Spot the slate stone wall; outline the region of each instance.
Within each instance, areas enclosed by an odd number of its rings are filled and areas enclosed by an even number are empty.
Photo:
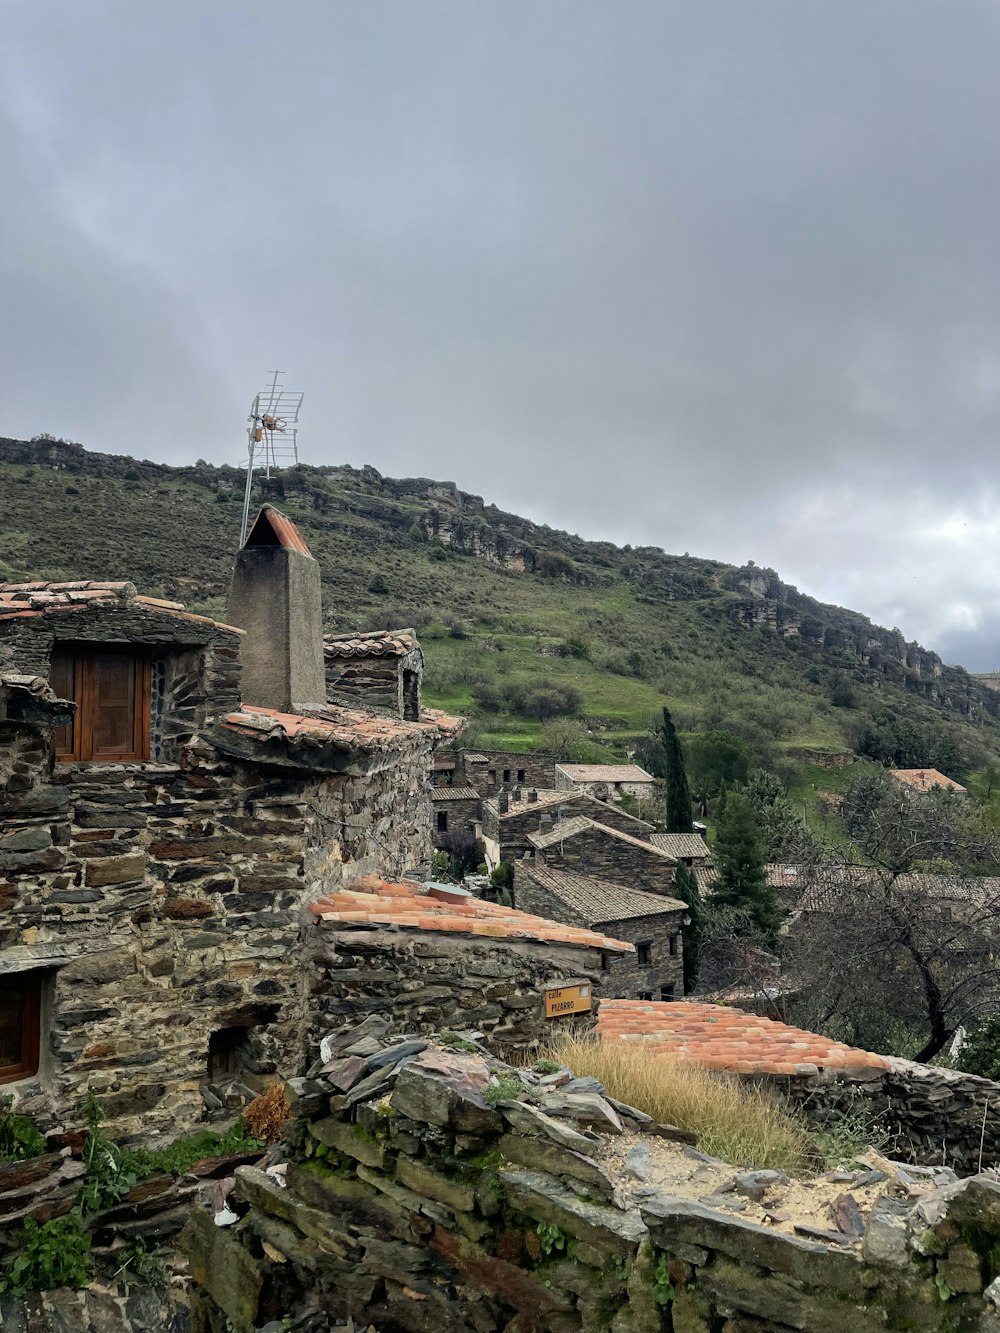
[[[539,860],[555,869],[571,870],[624,884],[644,891],[674,896],[675,863],[652,847],[648,849],[605,835],[598,829],[591,828],[535,854]]]
[[[878,1201],[861,1241],[806,1239],[753,1223],[703,1204],[612,1180],[598,1159],[601,1139],[627,1128],[639,1136],[665,1131],[563,1071],[551,1076],[505,1068],[484,1047],[456,1050],[410,1038],[386,1039],[370,1021],[327,1047],[327,1058],[296,1084],[297,1118],[289,1127],[284,1187],[257,1168],[237,1167],[233,1206],[244,1216],[241,1227],[221,1230],[207,1210],[194,1211],[181,1240],[199,1288],[199,1327],[217,1333],[228,1326],[242,1333],[304,1307],[322,1291],[323,1308],[358,1325],[420,1333],[612,1333],[872,1333],[889,1328],[921,1333],[999,1333],[996,1288],[1000,1234],[1000,1183],[983,1175],[938,1188],[915,1204],[887,1194]],[[525,1083],[494,1104],[489,1086],[518,1072]]]
[[[419,702],[423,665],[422,654],[416,649],[404,655],[362,655],[351,657],[327,656],[325,666],[327,700],[351,707],[363,707],[383,710],[399,718],[408,717],[414,711],[413,721],[419,717]],[[404,708],[404,671],[415,677],[414,710]]]
[[[488,795],[504,787],[510,788],[518,784],[525,788],[550,789],[555,788],[555,755],[543,752],[531,752],[525,753],[492,751],[486,752],[462,750],[462,782],[475,787],[483,795]],[[455,783],[460,781],[456,771]],[[524,778],[517,776],[523,771]]]
[[[348,1030],[367,1014],[376,1013],[387,1019],[394,1032],[422,1032],[473,1028],[484,1033],[493,1049],[506,1052],[529,1051],[547,1044],[555,1028],[543,1015],[543,989],[569,982],[588,982],[593,990],[594,1010],[576,1020],[584,1028],[593,1027],[603,982],[599,950],[522,940],[505,940],[389,928],[335,928],[330,924],[318,924],[311,930],[303,957],[310,982],[308,1038],[314,1050],[322,1037]]]
[[[51,766],[46,740],[30,731],[0,745],[6,778],[0,803],[0,970],[45,974],[40,1078],[2,1085],[36,1115],[58,1119],[89,1087],[102,1099],[118,1137],[137,1135],[152,1122],[160,1134],[177,1133],[209,1113],[229,1114],[274,1071],[293,1074],[302,1058],[304,984],[297,954],[304,908],[328,886],[374,869],[395,876],[430,855],[427,743],[330,777],[222,758],[203,740],[182,747],[178,764]],[[237,1082],[222,1088],[208,1083],[208,1039],[224,1029],[247,1029]]]
[[[432,792],[433,818],[433,840],[436,847],[441,846],[441,840],[444,835],[458,832],[471,831],[471,826],[480,821],[482,803],[478,798],[458,800],[436,798],[436,792]],[[447,817],[447,827],[444,831],[438,828],[438,812],[444,812]]]

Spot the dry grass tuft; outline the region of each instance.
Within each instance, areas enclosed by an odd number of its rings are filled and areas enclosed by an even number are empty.
[[[666,1053],[651,1051],[643,1041],[611,1041],[587,1036],[562,1038],[548,1053],[579,1075],[596,1077],[612,1097],[646,1112],[655,1119],[699,1134],[699,1150],[737,1165],[802,1173],[809,1170],[812,1142],[804,1122],[774,1097],[729,1075],[708,1070]]]
[[[247,1105],[243,1118],[245,1133],[251,1137],[271,1144],[280,1140],[284,1124],[291,1114],[290,1106],[284,1086],[277,1081]]]

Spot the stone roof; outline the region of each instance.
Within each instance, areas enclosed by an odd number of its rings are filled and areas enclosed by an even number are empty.
[[[71,720],[75,711],[75,704],[59,697],[44,678],[11,670],[0,671],[0,720],[52,727],[58,727]]]
[[[650,893],[597,877],[559,870],[527,861],[519,861],[516,866],[516,877],[525,875],[554,896],[589,925],[620,921],[687,910],[686,904],[678,899]]]
[[[688,857],[695,858],[707,858],[710,853],[707,843],[700,835],[692,833],[654,833],[649,836],[649,842],[672,857],[679,859]]]
[[[395,631],[382,630],[344,634],[326,634],[323,640],[324,658],[330,659],[373,656],[402,656],[420,647],[414,629],[409,628]]]
[[[622,953],[634,952],[635,947],[584,927],[569,926],[482,900],[471,895],[453,894],[434,886],[385,882],[376,876],[367,876],[317,901],[309,909],[324,923],[342,928],[389,927],[487,937],[496,940],[508,939],[577,946]]]
[[[591,783],[598,782],[608,783],[635,782],[655,783],[654,777],[636,765],[558,764],[557,769],[575,782]]]
[[[479,800],[479,793],[473,787],[436,787],[431,789],[433,802],[444,801]]]
[[[527,796],[528,786],[521,784],[522,795],[519,801],[515,800],[510,789],[506,789],[509,805],[507,810],[503,811],[498,808],[496,795],[489,798],[487,804],[501,820],[517,814],[522,814],[527,810],[540,810],[554,805],[565,804],[577,804],[580,798],[572,791],[549,789],[537,790],[535,800],[529,800]]]
[[[538,850],[542,850],[561,842],[577,836],[591,829],[596,829],[602,834],[638,847],[653,855],[674,863],[674,858],[649,842],[583,816],[575,816],[556,823],[548,832],[527,833],[527,841]]]
[[[936,787],[961,793],[966,793],[967,789],[962,785],[933,768],[922,769],[902,769],[890,771],[892,777],[919,792],[925,793]]]
[[[298,750],[372,751],[396,748],[421,736],[444,737],[454,735],[461,729],[462,721],[434,710],[425,710],[421,721],[400,721],[383,714],[346,708],[331,704],[306,714],[285,713],[272,709],[246,704],[221,719],[220,728],[264,747],[270,743]]]
[[[213,626],[241,636],[245,630],[186,611],[182,603],[141,595],[133,583],[126,581],[90,581],[7,583],[0,584],[0,621],[38,617],[54,613],[64,613],[96,606],[109,607],[119,606],[155,612],[179,619]]]
[[[654,1051],[671,1052],[687,1060],[709,1068],[749,1074],[813,1074],[822,1069],[889,1068],[888,1061],[880,1055],[844,1045],[828,1038],[734,1008],[695,1001],[653,1002],[627,1000],[601,1000],[598,1016],[598,1034],[605,1039],[643,1040]]]

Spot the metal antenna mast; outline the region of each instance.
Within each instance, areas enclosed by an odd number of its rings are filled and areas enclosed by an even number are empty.
[[[240,547],[244,544],[247,535],[254,471],[263,468],[266,477],[270,477],[272,468],[295,466],[298,462],[297,439],[297,425],[304,394],[283,388],[279,379],[285,372],[275,370],[269,387],[255,395],[248,418],[248,447],[247,470],[240,539]]]

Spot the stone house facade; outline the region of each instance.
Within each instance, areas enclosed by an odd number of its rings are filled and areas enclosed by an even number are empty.
[[[457,750],[447,753],[456,755],[458,762],[453,781],[474,787],[483,797],[495,795],[501,788],[552,789],[556,786],[554,756],[544,752],[518,752]]]
[[[326,704],[318,568],[294,527],[280,513],[265,506],[237,559],[228,625],[186,612],[180,604],[142,596],[127,582],[0,585],[0,1010],[0,1087],[43,1122],[73,1114],[88,1087],[102,1100],[117,1134],[174,1133],[251,1095],[272,1072],[294,1073],[302,1055],[305,985],[297,959],[303,910],[319,890],[373,870],[397,874],[430,856],[429,775],[433,747],[456,731],[454,721],[426,712],[414,722]]]
[[[445,840],[458,833],[468,833],[477,837],[481,836],[481,819],[482,803],[478,793],[470,787],[441,787],[432,789],[431,795],[432,813],[432,836],[435,848],[445,847]]]
[[[533,851],[528,835],[547,832],[559,822],[578,816],[586,817],[639,839],[645,839],[652,834],[653,826],[630,815],[624,811],[587,795],[554,790],[539,790],[516,787],[510,791],[501,790],[495,798],[484,800],[482,804],[482,829],[487,864],[492,868],[501,861],[517,861]]]
[[[602,965],[605,975],[602,993],[607,998],[650,1000],[672,1000],[683,996],[683,926],[688,908],[682,901],[637,890],[596,877],[551,868],[538,862],[519,861],[515,868],[514,903],[521,910],[570,924],[590,927],[634,945],[634,953],[602,954]]]
[[[554,825],[549,831],[529,834],[527,840],[536,860],[547,867],[595,876],[657,894],[672,896],[676,864],[675,860],[651,844],[591,819],[580,816],[574,816]]]

